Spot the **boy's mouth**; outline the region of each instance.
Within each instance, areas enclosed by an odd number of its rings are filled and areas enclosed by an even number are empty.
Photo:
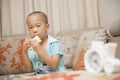
[[[30,40],[35,40],[39,42],[40,44],[41,40],[40,37],[36,35],[37,36],[35,36]]]

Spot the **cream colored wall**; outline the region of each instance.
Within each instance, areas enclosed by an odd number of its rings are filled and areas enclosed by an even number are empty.
[[[2,23],[3,29],[2,27],[3,32],[2,34],[3,36],[10,35],[26,33],[25,24],[25,18],[24,18],[28,13],[28,12],[32,11],[32,9],[36,10],[40,10],[43,8],[47,13],[50,20],[49,21],[52,27],[51,28],[50,32],[55,33],[55,34],[61,31],[67,30],[71,30],[80,28],[87,27],[99,26],[99,24],[102,26],[107,27],[114,21],[119,17],[120,17],[120,0],[98,0],[99,2],[99,14],[97,11],[98,8],[96,4],[97,2],[97,0],[87,0],[89,1],[81,0],[77,0],[73,1],[73,0],[68,1],[62,0],[64,1],[59,0],[56,0],[56,3],[54,2],[42,0],[41,1],[43,1],[43,3],[41,3],[40,0],[25,0],[26,1],[20,0],[0,0],[2,4],[2,7],[4,7],[2,12],[4,16],[2,16]],[[56,7],[55,7],[58,3],[60,5]],[[23,7],[23,3],[24,1],[24,5]],[[100,17],[98,16],[100,13]],[[0,20],[0,24],[1,26],[1,22]],[[40,3],[42,5],[39,5]],[[33,4],[34,1],[34,6]],[[47,6],[46,4],[47,2]],[[100,20],[100,24],[99,22]],[[7,25],[6,23],[7,21]],[[1,27],[0,30],[1,31]],[[6,30],[7,28],[7,32]],[[0,33],[1,36],[1,32]],[[38,3],[39,1],[39,4]],[[20,6],[17,6],[18,5]],[[58,10],[59,9],[61,10]]]
[[[85,28],[90,28],[99,27],[100,23],[99,22],[98,3],[97,5],[98,1],[98,0],[63,0],[28,0],[1,0],[2,2],[2,14],[1,12],[2,16],[2,33],[3,37],[6,36],[16,35],[21,34],[25,34],[27,33],[27,29],[25,21],[26,17],[29,13],[33,11],[38,10],[45,12],[48,16],[50,27],[51,25],[50,30],[49,32],[53,34],[58,34],[59,32],[75,30]]]
[[[100,19],[101,23],[100,21],[102,27],[103,26],[106,28],[108,28],[113,22],[119,18],[120,18],[120,0],[99,0],[100,14]]]

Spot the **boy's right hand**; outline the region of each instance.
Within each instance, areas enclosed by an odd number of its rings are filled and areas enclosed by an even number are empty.
[[[29,39],[25,39],[25,41],[23,43],[23,49],[26,53],[28,49],[31,45],[31,40]]]

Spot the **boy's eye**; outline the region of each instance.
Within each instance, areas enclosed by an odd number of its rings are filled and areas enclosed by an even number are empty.
[[[31,27],[28,27],[28,29],[32,29],[34,27],[29,26]]]
[[[40,25],[35,26],[38,27],[40,27]]]

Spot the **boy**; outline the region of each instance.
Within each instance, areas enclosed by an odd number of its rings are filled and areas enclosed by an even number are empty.
[[[63,56],[60,43],[58,40],[49,35],[48,36],[48,31],[49,27],[47,15],[43,13],[44,12],[36,11],[31,13],[27,16],[26,23],[28,27],[29,33],[31,37],[32,38],[36,37],[36,36],[40,38],[40,40],[39,41],[35,39],[26,39],[23,44],[23,53],[25,66],[28,72],[30,72],[34,70],[35,71],[38,73],[42,74],[52,72],[63,71],[67,70],[66,69],[64,65],[62,56]]]

